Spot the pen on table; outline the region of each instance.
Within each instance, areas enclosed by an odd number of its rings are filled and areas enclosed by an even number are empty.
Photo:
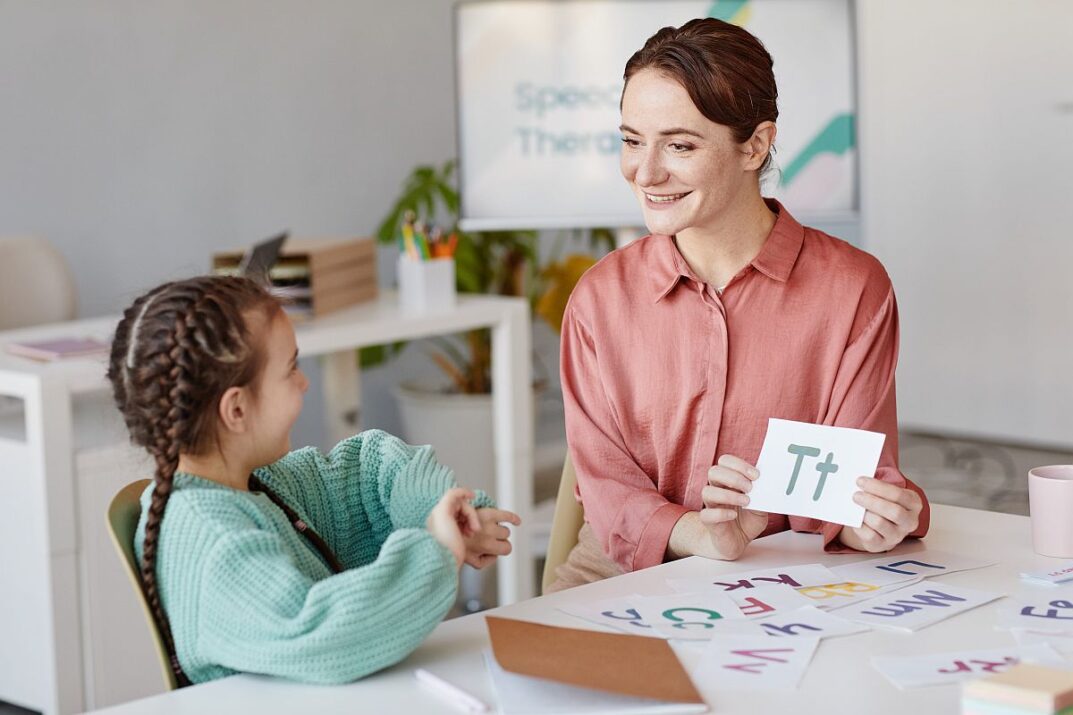
[[[460,708],[468,712],[486,712],[490,709],[487,704],[461,689],[426,670],[418,668],[414,671],[415,677],[422,683],[441,696],[453,703]]]

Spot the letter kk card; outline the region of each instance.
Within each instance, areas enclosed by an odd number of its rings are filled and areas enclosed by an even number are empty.
[[[760,475],[749,494],[750,500],[749,509],[782,514],[808,517],[855,527],[863,524],[864,508],[854,502],[852,496],[858,489],[855,481],[860,477],[874,477],[885,438],[885,434],[856,429],[826,426],[771,418],[757,465]]]

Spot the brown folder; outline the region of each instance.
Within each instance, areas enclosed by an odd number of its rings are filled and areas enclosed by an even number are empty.
[[[703,700],[668,643],[662,639],[551,626],[487,615],[485,619],[496,660],[503,669],[517,674],[548,679],[562,683],[620,694],[672,702],[704,704]]]

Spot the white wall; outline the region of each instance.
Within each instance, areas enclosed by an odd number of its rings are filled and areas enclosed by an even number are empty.
[[[860,7],[863,244],[884,262],[894,281],[900,308],[903,347],[898,375],[900,416],[903,426],[1041,444],[1073,446],[1073,240],[1067,214],[1073,202],[1073,4],[1064,0],[897,0],[861,0]]]
[[[0,234],[36,234],[50,239],[74,266],[82,316],[116,313],[143,290],[162,281],[205,271],[212,251],[246,244],[287,227],[297,236],[371,235],[413,165],[450,159],[455,154],[452,0],[193,0],[79,0],[0,0]],[[372,373],[366,381],[366,412],[377,426],[399,431],[388,389],[400,368]],[[296,433],[297,443],[320,443],[319,397],[314,386]],[[406,359],[406,370],[427,370],[427,358],[418,351]]]
[[[398,191],[402,178],[417,163],[443,160],[454,154],[451,0],[315,0],[198,0],[100,0],[83,2],[3,0],[0,13],[0,232],[40,234],[52,240],[75,266],[83,315],[116,312],[141,289],[167,278],[205,269],[213,250],[243,244],[288,226],[297,235],[369,235]]]

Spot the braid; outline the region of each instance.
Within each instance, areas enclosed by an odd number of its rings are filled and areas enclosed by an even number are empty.
[[[146,448],[156,461],[154,484],[146,519],[141,571],[142,587],[172,661],[172,667],[180,687],[189,683],[178,662],[174,639],[166,616],[156,578],[156,563],[162,522],[181,453],[198,454],[216,443],[216,407],[222,394],[231,386],[250,384],[260,370],[261,357],[251,342],[243,312],[259,308],[267,311],[279,310],[278,303],[257,284],[242,278],[202,277],[163,285],[135,301],[117,327],[108,373],[116,403],[123,415],[133,442]]]

